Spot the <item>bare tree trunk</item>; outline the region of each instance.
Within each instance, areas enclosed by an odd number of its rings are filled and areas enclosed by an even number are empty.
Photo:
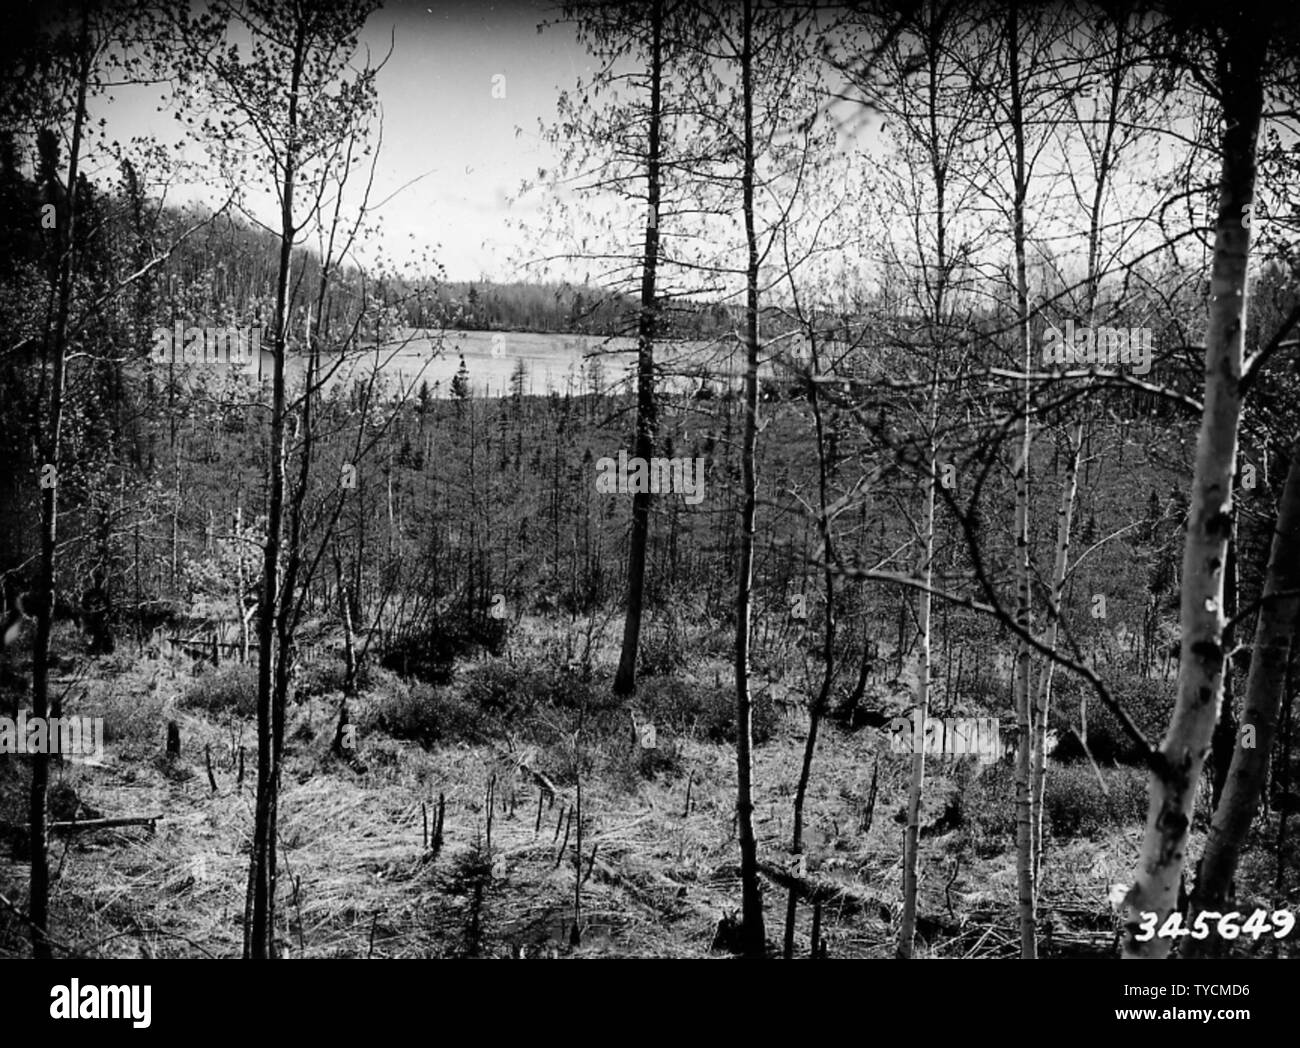
[[[1057,513],[1057,538],[1050,594],[1049,625],[1045,642],[1052,651],[1056,650],[1059,639],[1060,614],[1068,566],[1072,517],[1077,495],[1078,469],[1083,440],[1084,422],[1077,422],[1071,434],[1065,480]],[[1042,852],[1043,828],[1043,802],[1046,778],[1046,739],[1052,680],[1055,663],[1049,658],[1040,671],[1034,706],[1034,736],[1031,803],[1034,891],[1038,891]]]
[[[246,665],[249,661],[250,645],[249,615],[245,605],[246,584],[243,559],[242,503],[236,507],[235,520],[236,548],[236,577],[237,595],[236,602],[240,620],[241,662]]]
[[[654,344],[657,317],[656,282],[659,242],[661,100],[663,69],[663,0],[651,0],[652,37],[650,56],[650,89],[651,93],[647,157],[647,196],[648,208],[642,272],[641,305],[638,327],[637,416],[636,455],[648,463],[653,454],[657,425],[657,410],[654,386]],[[632,522],[628,560],[628,594],[622,649],[613,689],[617,695],[631,695],[635,690],[636,670],[642,614],[651,493],[647,490],[634,492]]]
[[[1031,628],[1032,573],[1029,542],[1029,475],[1032,440],[1030,378],[1033,368],[1027,280],[1025,206],[1027,185],[1024,112],[1022,106],[1020,72],[1020,34],[1018,2],[1012,0],[1007,13],[1007,37],[1014,159],[1013,213],[1015,252],[1017,329],[1025,373],[1019,458],[1014,472],[1017,592],[1016,623],[1023,632],[1017,641],[1013,677],[1013,695],[1017,726],[1018,747],[1015,772],[1016,798],[1018,900],[1022,959],[1034,959],[1037,955],[1030,760],[1032,747],[1031,668],[1030,648],[1024,637]]]
[[[928,68],[926,129],[924,143],[931,161],[930,175],[935,191],[934,229],[936,274],[930,315],[931,369],[926,427],[928,476],[923,521],[924,549],[921,573],[925,587],[920,594],[917,617],[920,642],[915,725],[920,737],[914,736],[904,841],[903,870],[903,907],[895,955],[902,960],[913,956],[918,905],[920,816],[925,784],[925,732],[930,710],[932,669],[932,599],[936,496],[938,482],[939,382],[946,289],[950,270],[947,244],[948,222],[947,195],[947,145],[939,128],[940,56],[944,26],[941,13],[931,10],[925,28],[925,57]]]
[[[1294,648],[1284,671],[1282,720],[1277,763],[1273,766],[1273,788],[1280,793],[1286,793],[1290,784],[1290,767],[1292,750],[1294,719],[1294,697],[1293,674],[1296,659]],[[1282,860],[1288,841],[1289,810],[1284,809],[1280,815],[1273,851],[1275,870],[1273,891],[1276,898],[1282,898],[1288,887],[1287,866]],[[1276,938],[1274,942],[1273,956],[1276,960],[1278,947]]]
[[[1116,137],[1124,78],[1127,67],[1127,13],[1121,12],[1116,16],[1114,58],[1108,71],[1109,89],[1103,137],[1095,163],[1096,178],[1089,215],[1087,290],[1087,312],[1089,329],[1095,329],[1101,262],[1103,210],[1116,150]],[[1068,567],[1073,512],[1077,501],[1078,471],[1085,439],[1086,422],[1081,418],[1071,432],[1065,478],[1057,514],[1057,538],[1050,593],[1048,646],[1054,653],[1059,641],[1060,618]],[[1034,707],[1035,723],[1031,804],[1035,901],[1039,890],[1043,845],[1043,810],[1047,765],[1046,740],[1055,662],[1047,658],[1040,675]],[[1086,692],[1081,698],[1081,740],[1086,752]]]
[[[1200,864],[1190,912],[1192,916],[1204,910],[1225,910],[1241,848],[1262,796],[1300,610],[1300,494],[1300,439],[1291,448],[1291,463],[1279,507],[1257,626],[1243,708],[1242,725],[1220,803],[1216,808]],[[1183,943],[1184,954],[1199,952],[1218,938],[1213,935],[1200,943],[1188,936]]]
[[[897,958],[910,959],[913,954],[917,908],[920,816],[925,774],[925,729],[929,712],[931,668],[931,623],[936,487],[938,483],[936,438],[938,422],[938,364],[936,360],[930,389],[929,446],[929,476],[927,485],[924,526],[925,545],[922,572],[925,588],[919,595],[918,622],[920,645],[918,656],[917,711],[914,724],[920,735],[913,735],[913,753],[907,805],[907,819],[904,836],[903,879],[903,908],[896,951]]]
[[[61,448],[67,339],[75,255],[77,181],[88,85],[93,61],[89,33],[89,7],[83,7],[78,42],[78,79],[72,137],[69,154],[66,214],[56,215],[59,251],[54,324],[44,353],[51,369],[49,404],[42,441],[41,484],[41,530],[37,616],[33,653],[33,717],[45,719],[49,714],[49,646],[54,608],[57,547],[58,490]],[[51,955],[48,933],[49,891],[47,801],[50,753],[33,753],[29,803],[30,876],[29,903],[34,959],[48,959]]]
[[[792,854],[802,856],[804,811],[820,727],[835,677],[835,648],[836,622],[834,610],[835,600],[834,546],[831,535],[828,465],[825,428],[817,381],[808,383],[808,397],[814,419],[818,468],[819,502],[819,524],[823,558],[823,582],[826,601],[823,636],[823,671],[821,685],[809,709],[809,724],[793,806]],[[788,898],[783,947],[784,959],[793,959],[795,919],[797,914],[797,893],[791,888]],[[809,321],[808,326],[811,366],[814,378],[821,372],[815,322]]]
[[[266,959],[274,956],[275,856],[278,804],[280,747],[277,740],[282,737],[284,694],[273,677],[275,628],[279,595],[279,560],[284,503],[286,467],[286,393],[285,370],[289,322],[288,301],[290,273],[294,237],[293,202],[296,177],[296,141],[299,92],[306,58],[305,23],[300,17],[297,24],[290,86],[288,124],[289,141],[282,176],[280,248],[277,282],[269,455],[269,491],[262,587],[258,625],[258,773],[253,847],[249,871],[252,912],[245,925],[244,958]],[[281,662],[288,653],[279,652]]]
[[[1225,665],[1223,681],[1223,698],[1212,738],[1211,751],[1211,811],[1217,810],[1226,784],[1236,745],[1238,725],[1235,710],[1234,677],[1233,667],[1230,660]],[[1232,624],[1238,610],[1238,596],[1237,529],[1235,520],[1229,537],[1224,588],[1224,614],[1229,624],[1225,627],[1222,644],[1226,652],[1234,650],[1236,632]]]
[[[1220,28],[1223,35],[1216,61],[1225,123],[1205,360],[1205,401],[1198,440],[1183,559],[1180,620],[1182,643],[1175,710],[1151,775],[1149,811],[1137,873],[1126,898],[1124,957],[1166,957],[1172,940],[1140,931],[1154,913],[1157,926],[1175,909],[1198,785],[1222,698],[1224,568],[1232,525],[1232,490],[1240,415],[1250,229],[1243,221],[1254,201],[1257,139],[1263,103],[1262,73],[1266,39],[1253,14],[1229,12]]]
[[[752,703],[749,687],[749,658],[752,574],[753,570],[756,505],[755,457],[757,432],[759,343],[758,290],[759,261],[754,212],[755,159],[753,117],[753,0],[743,0],[743,46],[741,61],[744,148],[742,176],[743,208],[747,245],[745,337],[746,359],[745,384],[745,415],[741,454],[743,497],[738,574],[735,668],[737,705],[736,730],[737,786],[737,817],[741,855],[743,952],[748,957],[762,957],[766,951],[762,900],[758,884],[757,845],[753,827],[752,775]]]
[[[171,576],[170,583],[174,593],[178,588],[179,554],[179,507],[181,500],[181,481],[182,473],[180,445],[174,437],[173,441],[174,473],[174,486],[172,504],[171,539]]]
[[[336,727],[331,751],[335,757],[342,757],[348,720],[348,699],[355,694],[357,667],[351,614],[341,561],[336,542],[333,551],[333,561],[337,586],[337,594],[344,637],[345,657],[345,675]]]
[[[345,669],[344,692],[345,696],[353,694],[356,686],[357,666],[353,626],[343,570],[336,543],[333,556],[341,620],[344,636]]]

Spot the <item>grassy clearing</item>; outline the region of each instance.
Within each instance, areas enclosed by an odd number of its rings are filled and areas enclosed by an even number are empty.
[[[356,742],[346,762],[329,756],[340,697],[337,666],[304,666],[302,699],[291,707],[281,810],[279,918],[281,949],[286,956],[726,956],[713,949],[720,922],[738,907],[739,881],[733,811],[732,699],[725,656],[699,656],[646,677],[631,708],[657,728],[654,750],[637,746],[628,707],[607,695],[618,640],[612,628],[597,638],[586,663],[575,659],[562,624],[525,619],[501,658],[484,653],[458,665],[450,684],[425,684],[373,668],[352,708]],[[131,828],[57,839],[52,851],[54,936],[68,949],[90,956],[238,956],[241,943],[255,765],[251,669],[237,665],[191,673],[170,662],[121,656],[94,664],[97,678],[70,689],[69,711],[106,718],[106,758],[101,764],[63,763],[54,779],[90,813],[161,815],[155,830]],[[898,913],[907,758],[890,754],[881,732],[828,726],[822,737],[807,805],[807,876],[844,890],[822,917],[830,957],[891,955]],[[1009,768],[950,758],[931,762],[923,812],[920,956],[1012,956],[1016,952],[1013,793]],[[1097,771],[1085,763],[1053,766],[1045,802],[1049,834],[1042,895],[1045,955],[1108,953],[1115,929],[1106,888],[1128,876],[1145,808],[1145,775],[1118,765]],[[756,826],[763,860],[786,865],[805,723],[796,692],[771,685],[759,695]],[[22,908],[27,872],[21,845],[26,773],[21,757],[0,760],[0,816],[10,838],[0,850],[0,892]],[[23,955],[27,946],[17,919],[0,910],[0,954]],[[768,937],[780,943],[785,890],[768,884]],[[426,844],[440,795],[446,807],[439,854]],[[176,721],[183,738],[179,760],[163,754],[167,721]],[[807,954],[811,909],[800,907],[796,950]],[[907,695],[874,689],[874,708],[902,708]],[[1242,873],[1265,883],[1272,866],[1248,857]],[[582,777],[582,857],[576,864],[578,777]],[[583,878],[578,940],[573,937],[575,878]]]

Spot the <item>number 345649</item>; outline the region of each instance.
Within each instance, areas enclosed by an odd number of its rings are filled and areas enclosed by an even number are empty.
[[[1152,912],[1142,912],[1138,933],[1134,937],[1136,941],[1145,942],[1157,937],[1176,939],[1188,936],[1198,940],[1205,940],[1212,934],[1227,940],[1236,939],[1244,934],[1255,940],[1269,934],[1278,939],[1286,937],[1295,927],[1296,915],[1286,910],[1267,911],[1257,908],[1248,917],[1236,911],[1223,914],[1217,911],[1202,911],[1187,925],[1181,912],[1173,911],[1157,929],[1159,914]]]

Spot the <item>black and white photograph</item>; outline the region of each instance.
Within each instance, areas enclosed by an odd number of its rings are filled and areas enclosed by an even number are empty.
[[[1300,17],[1284,7],[1186,0],[574,0],[17,0],[0,40],[0,958],[50,961],[34,1015],[149,1027],[148,962],[192,960],[855,960],[904,981],[895,960],[961,960],[947,980],[997,960],[1173,960],[1165,969],[1113,968],[1095,1019],[1144,1039],[1165,1022],[1246,1029],[1256,962],[1300,958],[1300,381]]]

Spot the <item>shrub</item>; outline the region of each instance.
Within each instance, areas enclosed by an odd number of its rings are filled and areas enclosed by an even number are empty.
[[[180,705],[191,708],[197,708],[213,713],[229,710],[241,716],[251,716],[256,713],[258,688],[256,667],[251,665],[230,663],[213,672],[198,679],[181,698]]]
[[[456,651],[450,643],[436,639],[434,634],[426,633],[393,639],[385,648],[379,661],[383,668],[393,673],[431,683],[446,684],[452,680]]]
[[[481,711],[449,689],[436,687],[423,682],[408,683],[397,678],[390,678],[360,719],[362,728],[378,728],[393,737],[415,741],[423,746],[460,739],[478,739],[488,728]]]
[[[735,687],[727,684],[713,685],[686,682],[678,678],[653,678],[638,684],[635,705],[644,712],[646,719],[675,732],[685,734],[697,729],[711,742],[735,744]],[[774,703],[764,694],[757,695],[753,702],[753,736],[755,744],[763,744],[771,739],[779,719]]]
[[[346,667],[342,654],[338,654],[312,660],[300,666],[297,672],[297,682],[295,690],[295,696],[298,700],[341,692],[344,687],[346,676]],[[364,690],[370,683],[366,663],[362,662],[357,668],[355,685],[358,690]]]
[[[963,675],[961,686],[961,696],[975,708],[998,709],[1005,705],[1009,691],[1009,682],[993,670],[977,666],[972,672]]]
[[[615,699],[604,689],[583,681],[571,673],[502,660],[479,663],[456,687],[439,687],[420,681],[409,681],[383,670],[376,672],[373,707],[361,720],[396,737],[406,738],[426,744],[463,738],[473,740],[496,735],[507,729],[528,736],[530,726],[536,730],[544,723],[553,727],[558,713],[561,725],[576,720],[576,712],[585,702],[588,713],[587,729],[593,739],[601,737],[606,729],[603,724],[615,710]],[[539,721],[534,715],[545,710],[546,716]],[[553,731],[541,732],[548,740]]]
[[[380,660],[383,667],[399,674],[438,684],[450,683],[456,659],[484,650],[495,656],[503,654],[509,634],[509,623],[482,615],[463,613],[446,615],[423,629],[394,638],[387,644]]]
[[[634,705],[645,713],[646,718],[660,727],[684,734],[691,732],[705,720],[706,694],[711,688],[689,684],[679,678],[652,678],[638,681]]]
[[[115,745],[123,756],[132,756],[156,751],[160,744],[160,727],[165,721],[164,711],[166,700],[147,691],[120,691],[110,688],[101,696],[96,713],[104,719],[104,743]],[[252,691],[255,697],[255,680]]]
[[[977,770],[972,763],[971,772],[977,772],[961,794],[962,807],[969,820],[972,839],[977,854],[986,856],[1001,853],[1011,846],[1016,830],[1014,768],[1001,761]]]
[[[1048,766],[1044,789],[1044,829],[1057,838],[1096,837],[1114,828],[1129,826],[1144,819],[1147,805],[1147,778],[1144,770],[1131,768],[1102,769],[1109,794],[1103,792],[1093,768],[1087,764],[1062,765],[1053,762]],[[999,762],[981,770],[962,791],[962,808],[969,820],[977,852],[986,855],[999,853],[1013,846],[1016,829],[1014,766]]]
[[[1112,828],[1131,825],[1144,819],[1147,806],[1147,775],[1144,770],[1132,768],[1103,769],[1102,774],[1109,793],[1103,792],[1095,770],[1088,764],[1049,767],[1044,789],[1044,821],[1055,838],[1095,837]]]
[[[576,674],[564,670],[509,661],[489,661],[477,666],[465,683],[466,699],[476,707],[504,722],[513,722],[523,715],[540,708],[577,710],[585,704],[589,712],[609,707],[616,702],[607,689],[583,680]]]
[[[638,678],[651,678],[671,675],[684,667],[687,642],[685,627],[680,617],[675,611],[671,610],[648,624],[641,637],[638,664]]]
[[[736,704],[734,687],[720,686],[703,688],[703,713],[701,725],[709,741],[734,745],[736,741]],[[765,692],[752,698],[752,735],[755,746],[764,744],[772,738],[779,720],[774,704]]]
[[[660,735],[657,747],[649,749],[625,742],[611,746],[605,760],[604,776],[611,782],[626,792],[632,793],[642,781],[653,780],[661,775],[669,778],[676,777],[682,768],[682,759],[679,747]]]
[[[1168,728],[1175,700],[1172,683],[1136,676],[1118,681],[1112,691],[1147,739],[1160,740]],[[1093,758],[1100,764],[1145,765],[1144,755],[1111,712],[1090,694],[1087,706],[1087,744]],[[1079,727],[1079,698],[1083,685],[1076,681],[1067,681],[1061,690],[1061,700],[1056,703],[1059,712],[1056,725],[1061,741],[1053,756],[1060,761],[1086,761],[1086,755],[1072,727]]]

